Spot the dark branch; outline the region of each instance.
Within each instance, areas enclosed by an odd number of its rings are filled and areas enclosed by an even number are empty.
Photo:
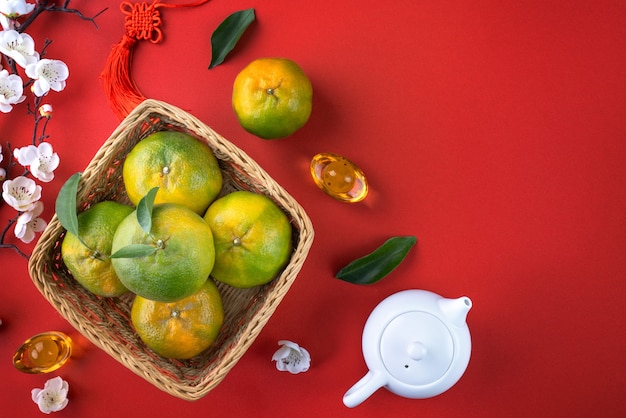
[[[98,26],[95,19],[103,13],[108,9],[108,7],[103,9],[91,17],[85,16],[80,10],[76,9],[66,8],[70,1],[65,1],[62,7],[51,6],[47,8],[47,11],[69,13],[77,15],[80,19],[91,22],[98,30]]]
[[[91,22],[98,30],[98,26],[95,19],[108,9],[108,7],[101,10],[101,11],[90,17],[84,15],[79,9],[69,8],[70,0],[65,0],[61,6],[57,6],[55,2],[50,0],[41,0],[30,15],[24,21],[16,30],[21,33],[24,32],[33,21],[43,12],[55,12],[70,13],[78,16],[80,19]]]
[[[12,249],[18,253],[18,254],[27,259],[29,259],[29,255],[28,255],[21,251],[19,247],[18,247],[14,244],[8,244],[4,242],[6,234],[12,225],[16,223],[18,218],[19,214],[14,218],[9,220],[8,224],[6,226],[0,235],[0,248],[8,248]]]

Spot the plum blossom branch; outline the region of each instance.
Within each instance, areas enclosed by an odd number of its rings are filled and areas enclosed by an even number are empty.
[[[103,9],[91,17],[85,16],[80,10],[68,7],[71,0],[64,0],[61,6],[57,6],[55,0],[40,0],[29,16],[19,25],[23,32],[43,12],[58,12],[76,14],[80,19],[91,22],[97,29],[98,27],[96,22],[96,18],[106,11],[108,8]]]
[[[84,15],[80,10],[69,7],[70,0],[65,0],[59,5],[57,1],[49,0],[0,0],[0,86],[0,113],[8,113],[27,99],[28,94],[32,92],[32,106],[27,104],[27,113],[33,116],[34,126],[29,145],[12,148],[10,142],[6,143],[7,154],[3,154],[0,143],[0,183],[2,187],[2,198],[0,204],[5,203],[17,212],[0,233],[0,248],[9,248],[26,258],[30,257],[15,244],[8,241],[7,232],[13,227],[15,237],[23,243],[28,244],[35,239],[36,234],[44,230],[48,223],[39,216],[43,213],[42,186],[38,183],[48,183],[54,180],[54,172],[61,161],[50,142],[46,129],[53,114],[53,107],[43,101],[50,92],[60,92],[64,90],[70,74],[68,66],[62,60],[47,58],[47,50],[52,42],[46,38],[42,48],[38,50],[34,39],[24,31],[44,12],[58,12],[74,14],[83,20],[90,21],[97,28],[95,20],[106,8],[91,17]],[[12,177],[12,168],[18,164],[23,167],[22,173]],[[7,67],[3,68],[3,62]]]

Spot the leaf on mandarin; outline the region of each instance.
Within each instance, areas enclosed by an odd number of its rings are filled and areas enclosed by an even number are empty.
[[[227,17],[217,28],[213,33],[211,37],[212,53],[212,57],[209,69],[213,68],[222,63],[228,54],[232,51],[247,28],[255,19],[255,13],[253,8],[236,12]]]
[[[154,187],[138,202],[137,213],[136,213],[138,222],[142,229],[146,234],[150,234],[152,226],[152,214],[154,206],[154,201],[159,188],[158,187]]]
[[[402,262],[410,250],[416,243],[416,237],[412,236],[405,236],[403,237],[392,237],[371,253],[355,260],[347,265],[338,272],[335,277],[342,280],[355,284],[371,284],[377,282],[390,273]]]
[[[78,223],[76,207],[77,203],[76,196],[79,182],[81,177],[81,173],[75,173],[64,183],[59,192],[55,204],[55,209],[59,222],[66,230],[75,235],[78,236]]]
[[[109,257],[112,258],[136,258],[145,257],[153,254],[157,251],[157,247],[149,245],[141,244],[131,244],[121,248]]]

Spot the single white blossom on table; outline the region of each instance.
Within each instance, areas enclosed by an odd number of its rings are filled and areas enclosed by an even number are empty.
[[[52,117],[53,113],[53,107],[49,104],[44,104],[39,107],[39,112],[41,116],[46,118],[49,119]]]
[[[65,408],[69,402],[68,397],[69,383],[58,376],[48,380],[43,389],[36,388],[31,391],[32,400],[37,404],[41,412],[48,414],[52,412],[56,412]]]
[[[14,29],[14,25],[15,19],[28,14],[34,10],[35,6],[36,5],[28,3],[24,0],[0,0],[0,22],[4,29]]]
[[[21,148],[16,148],[14,151],[14,156],[22,166],[26,167],[30,166],[30,170],[34,177],[44,182],[51,182],[54,178],[54,171],[59,165],[60,160],[56,152],[54,152],[51,143],[43,142],[37,146],[31,145]]]
[[[20,67],[25,68],[38,62],[40,57],[39,53],[35,49],[35,44],[33,38],[29,35],[25,33],[20,33],[14,30],[5,30],[0,32],[0,52],[5,55],[13,59]]]
[[[32,87],[32,91],[36,96],[41,97],[45,95],[51,90],[58,92],[62,91],[66,85],[66,81],[69,76],[69,68],[63,61],[47,59],[42,59],[34,64],[30,64],[25,67],[26,75],[35,81]]]
[[[309,369],[311,358],[309,353],[307,350],[295,343],[287,340],[281,340],[277,342],[281,347],[276,351],[272,357],[272,361],[276,361],[276,368],[280,371],[288,371],[293,374],[297,374],[301,372],[305,372]]]
[[[6,70],[0,70],[0,111],[4,113],[9,113],[12,109],[13,105],[23,102],[26,97],[23,93],[23,81],[17,74],[11,74]]]
[[[26,244],[32,242],[35,237],[35,234],[43,231],[47,227],[47,222],[39,217],[43,211],[44,207],[43,202],[37,201],[31,210],[23,213],[19,216],[16,222],[14,232],[16,237]]]
[[[6,203],[18,211],[25,212],[32,209],[37,201],[41,198],[41,193],[42,187],[36,184],[34,180],[23,176],[20,176],[12,180],[5,180],[2,185],[2,196]]]

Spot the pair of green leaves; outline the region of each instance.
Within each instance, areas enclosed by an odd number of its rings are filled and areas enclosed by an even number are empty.
[[[153,187],[138,203],[136,213],[137,221],[144,232],[152,238],[156,245],[138,244],[130,244],[121,248],[113,254],[112,253],[111,258],[134,258],[145,257],[153,254],[161,247],[158,240],[153,237],[151,233],[152,227],[152,216],[155,198],[158,191],[158,187]]]
[[[82,174],[79,172],[71,176],[61,188],[57,197],[55,204],[55,210],[59,221],[62,227],[77,237],[83,245],[93,251],[83,240],[79,234],[78,215],[76,210],[77,204],[77,195],[78,187]],[[151,235],[152,223],[152,214],[154,206],[154,201],[159,187],[155,187],[148,192],[139,202],[137,207],[136,214],[137,220],[142,229],[146,234]],[[150,255],[157,251],[159,247],[157,245],[131,244],[120,249],[109,257],[114,258],[136,258]]]
[[[209,69],[213,68],[223,62],[228,54],[232,51],[247,28],[255,19],[255,13],[253,8],[244,10],[233,13],[224,20],[213,33],[211,38],[212,52],[212,57]]]
[[[356,284],[371,284],[377,282],[390,273],[404,260],[409,251],[416,243],[416,237],[412,236],[403,236],[401,237],[392,237],[371,253],[355,260],[347,265],[338,272],[335,277],[348,282]]]

